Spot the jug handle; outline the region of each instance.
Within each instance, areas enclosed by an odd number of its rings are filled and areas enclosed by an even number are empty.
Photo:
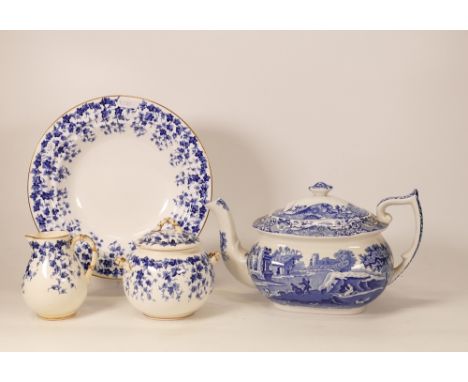
[[[74,235],[71,243],[71,247],[73,251],[77,242],[80,241],[86,242],[90,246],[92,253],[91,263],[90,264],[85,274],[86,279],[89,280],[95,268],[97,262],[98,254],[98,250],[96,245],[93,239],[87,235],[83,234]]]
[[[411,205],[415,219],[415,233],[412,245],[408,250],[401,255],[402,260],[398,266],[394,267],[389,283],[394,282],[406,269],[411,262],[418,250],[421,241],[423,229],[423,216],[418,192],[416,189],[408,195],[385,198],[377,204],[377,219],[385,224],[389,224],[392,220],[392,216],[386,212],[387,207],[394,205]]]

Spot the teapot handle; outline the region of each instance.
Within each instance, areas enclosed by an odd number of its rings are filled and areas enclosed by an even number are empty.
[[[402,260],[398,266],[394,267],[392,275],[389,281],[390,284],[395,281],[405,270],[411,262],[418,250],[421,240],[423,229],[423,217],[420,200],[419,199],[418,191],[416,189],[408,195],[386,198],[379,202],[376,214],[378,220],[388,225],[392,220],[392,216],[386,212],[387,207],[394,205],[409,205],[412,207],[415,219],[415,236],[412,244],[409,250],[408,250],[401,255]]]
[[[98,256],[98,252],[97,247],[95,243],[92,238],[87,235],[83,234],[74,235],[71,243],[71,247],[74,252],[74,250],[75,246],[78,241],[82,241],[86,242],[90,246],[92,253],[92,257],[91,262],[85,274],[86,279],[89,280],[95,268]]]

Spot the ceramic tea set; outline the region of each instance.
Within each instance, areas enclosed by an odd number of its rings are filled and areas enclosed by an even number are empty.
[[[256,288],[277,307],[288,310],[345,314],[360,312],[406,269],[419,248],[423,224],[420,201],[416,190],[407,195],[382,199],[374,214],[330,194],[332,187],[321,181],[309,187],[310,196],[290,203],[284,207],[257,219],[252,226],[260,233],[257,241],[248,252],[240,245],[228,205],[222,198],[211,203],[212,179],[208,159],[199,139],[183,120],[168,109],[147,99],[124,96],[109,96],[86,101],[63,114],[45,132],[36,148],[29,171],[28,192],[31,213],[39,232],[26,236],[32,251],[23,279],[22,290],[26,304],[43,319],[61,319],[73,316],[86,298],[90,275],[122,280],[124,293],[131,305],[150,318],[175,319],[189,316],[202,307],[213,290],[214,280],[213,266],[220,256],[231,274],[242,283]],[[415,237],[412,245],[395,265],[391,251],[382,234],[393,218],[386,209],[394,205],[411,205],[415,219]],[[220,255],[203,249],[198,239],[210,209],[220,222]]]

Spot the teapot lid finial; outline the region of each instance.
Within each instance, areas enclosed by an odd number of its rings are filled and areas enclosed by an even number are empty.
[[[313,193],[314,196],[326,196],[333,188],[332,186],[324,182],[318,182],[313,185],[309,186],[309,190]]]

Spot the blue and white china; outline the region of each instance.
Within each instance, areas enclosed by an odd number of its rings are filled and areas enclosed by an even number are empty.
[[[99,249],[99,257],[95,271],[96,275],[111,278],[120,278],[121,270],[115,263],[115,259],[121,256],[131,256],[136,247],[135,240],[152,228],[154,222],[166,216],[172,217],[185,231],[198,235],[207,217],[206,203],[211,199],[211,178],[208,158],[197,136],[183,120],[171,111],[156,103],[142,98],[123,96],[108,96],[87,101],[69,110],[55,121],[43,135],[34,153],[29,172],[28,189],[30,209],[39,231],[65,230],[73,234],[83,233],[92,237]],[[89,263],[90,248],[84,243],[78,250],[81,260],[86,267]]]
[[[77,235],[73,237],[66,231],[52,231],[26,235],[27,240],[32,250],[32,254],[23,277],[22,292],[26,304],[37,314],[42,318],[53,320],[63,319],[73,316],[85,300],[87,293],[87,286],[97,260],[97,249],[92,239],[85,235]],[[89,268],[84,269],[73,248],[80,242],[86,242],[92,250],[92,254],[89,260]]]
[[[379,203],[375,215],[344,200],[328,195],[332,187],[322,182],[310,186],[311,196],[291,203],[284,208],[257,219],[252,225],[261,234],[258,241],[248,252],[243,248],[238,239],[231,214],[225,200],[219,199],[207,205],[219,219],[221,255],[229,271],[241,282],[255,287],[278,307],[287,310],[339,313],[358,313],[382,293],[386,286],[396,280],[408,266],[418,250],[421,240],[423,224],[422,212],[417,190],[404,196],[386,198]],[[392,253],[382,234],[392,219],[386,208],[395,205],[408,205],[412,207],[415,219],[415,237],[410,249],[404,253],[398,265],[394,264]]]
[[[189,316],[199,309],[207,300],[213,289],[214,279],[213,263],[217,261],[218,254],[209,254],[203,251],[196,235],[183,230],[174,219],[166,218],[153,230],[142,237],[137,244],[137,250],[127,258],[119,258],[117,263],[124,269],[123,278],[124,291],[127,298],[134,307],[150,318],[165,319],[177,319]],[[164,228],[168,223],[171,228]]]

